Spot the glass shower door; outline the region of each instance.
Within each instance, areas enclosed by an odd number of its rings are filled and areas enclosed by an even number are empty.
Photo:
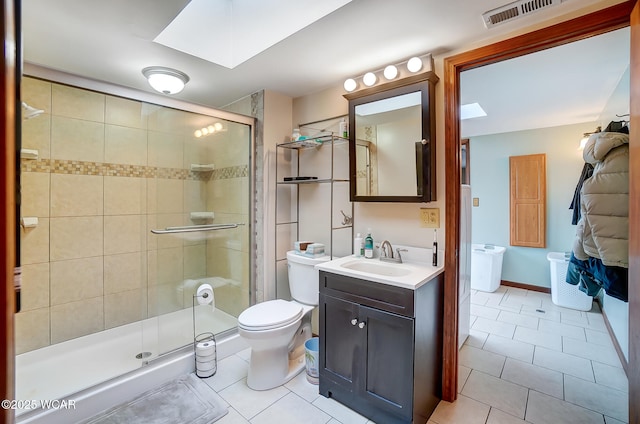
[[[250,188],[251,127],[247,125],[209,116],[165,108],[156,108],[149,112],[149,159],[156,168],[156,174],[149,182],[149,203],[154,205],[149,212],[149,249],[148,306],[149,318],[146,322],[143,338],[150,351],[162,355],[191,343],[195,335],[206,332],[217,334],[236,328],[238,315],[249,306],[250,298],[249,248],[250,222],[249,216]],[[210,287],[214,297],[203,298],[197,295],[199,289],[204,290]]]

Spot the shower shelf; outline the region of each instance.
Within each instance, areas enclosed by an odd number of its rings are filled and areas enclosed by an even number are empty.
[[[214,170],[214,164],[191,164],[189,169],[193,172],[210,172]]]
[[[280,181],[276,183],[278,184],[309,184],[326,183],[335,181],[336,180],[326,179],[315,179],[313,180],[300,180],[284,181]]]
[[[330,144],[337,144],[341,142],[348,142],[348,140],[341,137],[334,136],[328,135],[322,135],[324,136],[312,137],[302,140],[288,142],[279,144],[278,147],[290,149],[296,149],[315,148],[322,147],[325,143]]]

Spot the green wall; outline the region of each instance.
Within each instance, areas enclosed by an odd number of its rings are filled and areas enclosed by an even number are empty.
[[[474,137],[470,137],[470,179],[473,198],[479,198],[479,207],[472,207],[472,243],[490,243],[507,248],[503,259],[502,280],[546,287],[550,287],[550,278],[549,263],[546,257],[547,253],[571,251],[576,226],[571,225],[572,211],[568,209],[584,163],[581,152],[577,148],[583,133],[595,131],[596,123],[585,123],[558,127],[546,128]],[[547,213],[546,248],[513,247],[509,245],[509,156],[545,153],[547,164]]]

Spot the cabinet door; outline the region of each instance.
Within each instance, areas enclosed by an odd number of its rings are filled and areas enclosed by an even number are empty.
[[[320,362],[322,377],[328,379],[344,388],[353,391],[357,374],[357,369],[363,362],[365,356],[364,341],[364,331],[358,327],[358,323],[362,322],[358,315],[359,305],[354,303],[329,296],[321,295],[320,300],[321,310],[321,345],[325,346],[321,351]]]
[[[412,418],[413,398],[414,363],[414,320],[406,317],[367,307],[360,306],[360,316],[366,320],[366,335],[367,343],[365,380],[363,389],[365,398],[379,409],[393,413],[410,422]]]

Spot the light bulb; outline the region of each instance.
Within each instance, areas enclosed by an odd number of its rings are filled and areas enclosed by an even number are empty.
[[[202,135],[202,134],[201,130],[196,130],[194,133],[194,134],[196,138],[200,138]]]
[[[393,65],[388,65],[384,70],[383,75],[384,73],[384,77],[388,80],[391,80],[397,77],[398,73],[398,72],[397,68]]]
[[[417,57],[412,57],[407,63],[407,68],[410,72],[414,73],[420,71],[422,68],[422,61],[421,59]]]
[[[357,88],[357,84],[355,80],[351,78],[348,79],[344,81],[344,88],[347,92],[351,92],[355,90]]]
[[[210,133],[214,133],[216,130],[214,126],[213,125],[209,125],[207,128],[209,132]]]
[[[201,131],[203,135],[205,135],[209,134],[209,130],[206,128],[202,128]]]
[[[218,122],[214,124],[214,127],[216,131],[219,131],[223,129],[223,125],[219,122]]]
[[[367,86],[372,86],[376,83],[377,79],[376,75],[372,72],[368,72],[364,75],[363,79],[363,83]]]

